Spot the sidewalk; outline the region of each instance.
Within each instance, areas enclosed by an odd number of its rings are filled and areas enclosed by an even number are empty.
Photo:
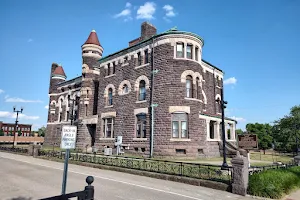
[[[283,198],[283,200],[300,200],[300,189],[298,189],[298,190]]]

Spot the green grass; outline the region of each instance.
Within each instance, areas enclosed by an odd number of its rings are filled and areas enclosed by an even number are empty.
[[[300,188],[300,167],[296,166],[298,167],[292,167],[288,169],[284,169],[268,170],[255,174],[251,175],[249,178],[249,189],[248,187],[249,194],[262,197],[277,199],[279,199],[288,194],[294,190],[298,188]]]
[[[260,152],[251,152],[250,157],[251,160],[257,160],[273,162],[280,162],[278,161],[282,162],[287,163],[285,162],[289,162],[294,158],[291,156],[284,155],[280,155],[273,153],[269,153],[263,154],[263,152],[259,153]]]

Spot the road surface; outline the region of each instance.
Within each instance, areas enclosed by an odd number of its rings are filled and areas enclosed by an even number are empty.
[[[93,184],[95,188],[95,199],[98,200],[224,200],[228,199],[232,200],[253,199],[250,197],[243,197],[226,192],[203,187],[195,186],[169,181],[162,180],[112,171],[86,167],[69,164],[67,188],[67,193],[82,190],[86,184],[84,179],[89,175],[94,176],[95,180]],[[61,191],[63,168],[63,163],[54,162],[25,156],[0,152],[0,199],[6,200],[21,197],[27,199],[36,199],[59,195]]]

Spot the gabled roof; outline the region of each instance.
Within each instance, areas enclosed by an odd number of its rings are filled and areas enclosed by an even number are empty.
[[[100,46],[101,46],[100,41],[99,43],[98,37],[95,30],[92,30],[88,38],[84,44],[94,44]]]
[[[65,73],[62,67],[63,66],[58,66],[58,68],[57,66],[52,74],[55,75],[60,75],[66,77]]]

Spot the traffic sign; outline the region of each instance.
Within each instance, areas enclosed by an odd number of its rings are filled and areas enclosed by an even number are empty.
[[[75,149],[76,138],[77,132],[77,128],[78,127],[69,125],[65,125],[62,127],[61,142],[61,149]]]

